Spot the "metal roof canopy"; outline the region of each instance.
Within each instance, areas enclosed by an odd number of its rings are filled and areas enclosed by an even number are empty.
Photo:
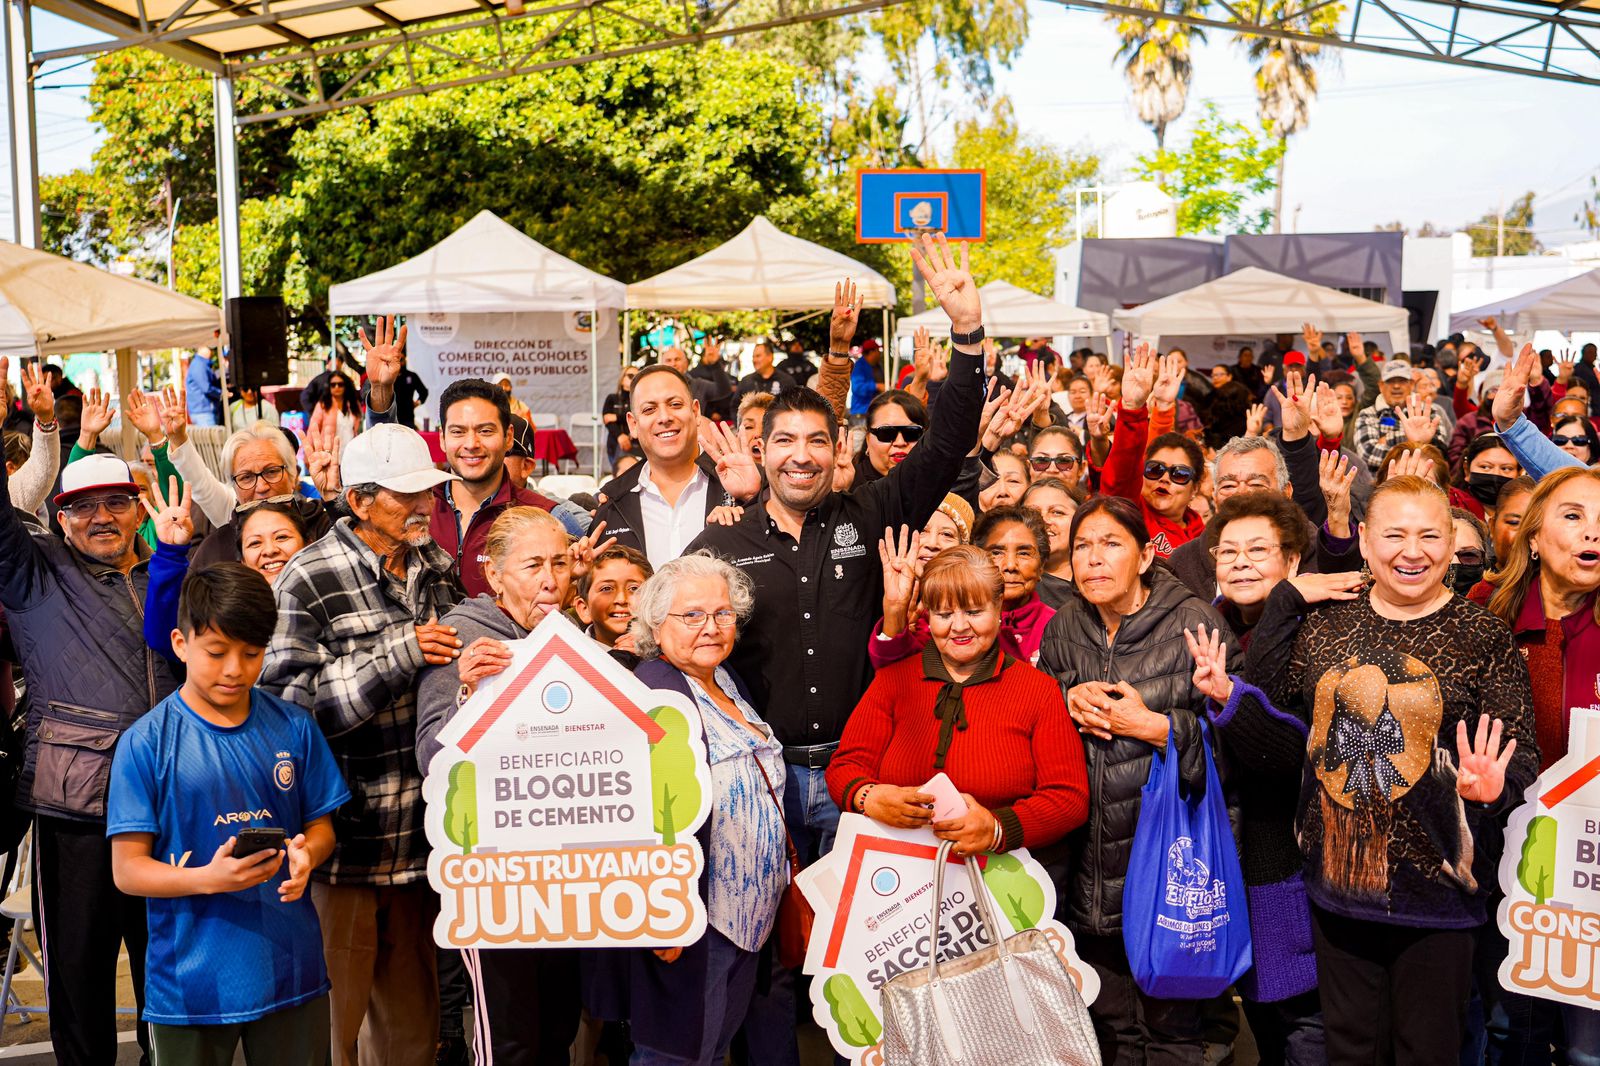
[[[33,67],[135,45],[153,47],[215,74],[260,82],[283,96],[282,106],[236,115],[240,124],[307,115],[460,85],[755,33],[787,25],[867,13],[908,0],[813,0],[750,10],[749,0],[685,0],[680,9],[628,0],[555,0],[509,14],[499,0],[34,0],[37,6],[110,34],[115,41],[33,53]],[[1292,40],[1600,86],[1600,0],[1350,0],[1336,37],[1312,36],[1295,30],[1301,16],[1337,0],[1305,0],[1296,12],[1272,20],[1256,0],[1218,0],[1201,16],[1161,14],[1162,19],[1223,31]],[[1151,17],[1151,11],[1106,0],[1047,0],[1060,6],[1134,17]],[[491,29],[496,47],[467,51],[450,36]],[[511,22],[537,27],[534,43],[508,44],[501,32]],[[387,71],[400,72],[400,85],[376,80]],[[354,54],[332,71],[322,61]],[[283,84],[310,74],[304,89]]]

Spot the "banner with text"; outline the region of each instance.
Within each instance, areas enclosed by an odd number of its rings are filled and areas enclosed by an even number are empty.
[[[880,987],[897,975],[928,966],[931,891],[939,841],[930,829],[902,830],[888,827],[856,813],[842,814],[833,850],[803,871],[796,881],[817,915],[803,968],[811,976],[813,1015],[839,1054],[861,1066],[882,1066]],[[1055,886],[1044,868],[1022,848],[1009,853],[982,855],[982,882],[994,899],[1005,937],[1027,928],[1044,929],[1087,1003],[1092,1003],[1099,990],[1098,975],[1078,958],[1071,933],[1053,918],[1056,902]],[[990,945],[967,876],[945,876],[938,946],[941,961],[960,957]]]
[[[703,934],[707,917],[697,884],[705,862],[695,831],[709,815],[712,787],[698,710],[676,693],[649,689],[562,615],[553,612],[524,640],[509,643],[514,660],[503,673],[484,682],[443,728],[424,783],[430,882],[441,897],[434,939],[445,948],[601,946],[670,947],[696,942]]]
[[[1600,707],[1571,709],[1567,755],[1542,772],[1508,822],[1499,873],[1504,898],[1498,910],[1499,928],[1509,943],[1509,952],[1499,971],[1500,982],[1510,991],[1600,1010]]]
[[[589,311],[451,314],[433,313],[408,315],[408,366],[420,377],[431,395],[428,417],[437,423],[437,397],[452,381],[477,376],[494,382],[503,375],[511,379],[513,392],[532,412],[558,415],[563,428],[569,427],[572,414],[597,413],[591,390],[591,369],[598,374],[597,394],[601,402],[616,389],[620,368],[615,312],[603,311],[597,316],[600,332],[593,349],[598,366],[591,368],[591,334],[596,318]]]

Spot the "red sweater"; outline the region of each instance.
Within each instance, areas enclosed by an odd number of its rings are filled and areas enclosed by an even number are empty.
[[[1086,822],[1088,791],[1083,748],[1055,680],[1030,665],[1012,659],[990,680],[963,690],[967,728],[954,731],[943,769],[955,786],[995,814],[1005,833],[1003,849],[1046,846]],[[924,678],[921,656],[911,657],[879,671],[847,722],[839,746],[825,774],[830,793],[841,809],[852,810],[855,794],[866,784],[879,782],[917,788],[933,777],[940,722],[934,710],[943,682]]]
[[[1168,558],[1176,548],[1201,535],[1206,524],[1194,509],[1186,509],[1181,521],[1175,521],[1154,511],[1146,502],[1143,491],[1143,468],[1151,424],[1148,408],[1127,409],[1120,406],[1111,447],[1102,476],[1102,492],[1106,495],[1120,496],[1137,504],[1141,509],[1152,544],[1158,558]]]

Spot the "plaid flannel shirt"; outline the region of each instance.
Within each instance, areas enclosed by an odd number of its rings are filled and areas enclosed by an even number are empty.
[[[1354,447],[1357,454],[1367,465],[1375,478],[1380,472],[1378,468],[1390,449],[1406,440],[1404,430],[1400,422],[1401,412],[1389,405],[1380,397],[1374,405],[1359,412],[1354,425]],[[1448,447],[1448,440],[1444,435],[1442,420],[1441,429],[1430,443],[1444,455]],[[1386,414],[1394,416],[1394,424],[1390,426],[1381,425],[1381,420]]]
[[[325,735],[353,796],[335,815],[336,850],[314,876],[331,883],[401,885],[425,879],[428,848],[424,833],[421,780],[415,757],[416,678],[426,664],[415,635],[415,624],[443,616],[461,597],[448,554],[432,544],[414,551],[404,580],[385,570],[382,559],[351,530],[351,518],[344,518],[323,538],[298,552],[281,574],[275,588],[279,617],[259,684],[268,691],[310,709]]]

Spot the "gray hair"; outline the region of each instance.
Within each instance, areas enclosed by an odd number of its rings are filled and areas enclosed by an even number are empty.
[[[681,581],[687,578],[721,578],[727,586],[730,603],[737,617],[737,624],[742,626],[752,612],[754,604],[754,582],[742,571],[705,550],[671,560],[655,571],[654,575],[641,586],[636,598],[631,629],[638,654],[645,659],[658,657],[661,652],[653,634],[667,619]]]
[[[239,448],[256,441],[267,441],[273,444],[284,464],[298,477],[298,464],[293,447],[282,429],[264,420],[258,420],[246,428],[233,433],[225,442],[220,457],[220,464],[226,478],[232,475],[234,458]]]
[[[1289,473],[1280,449],[1274,441],[1264,436],[1242,436],[1234,438],[1217,451],[1213,461],[1211,472],[1214,486],[1219,480],[1219,468],[1224,457],[1264,450],[1269,452],[1273,457],[1276,477],[1280,488],[1290,484]]]
[[[346,495],[353,493],[357,499],[364,504],[376,498],[382,490],[382,486],[374,482],[343,486],[342,492]]]

